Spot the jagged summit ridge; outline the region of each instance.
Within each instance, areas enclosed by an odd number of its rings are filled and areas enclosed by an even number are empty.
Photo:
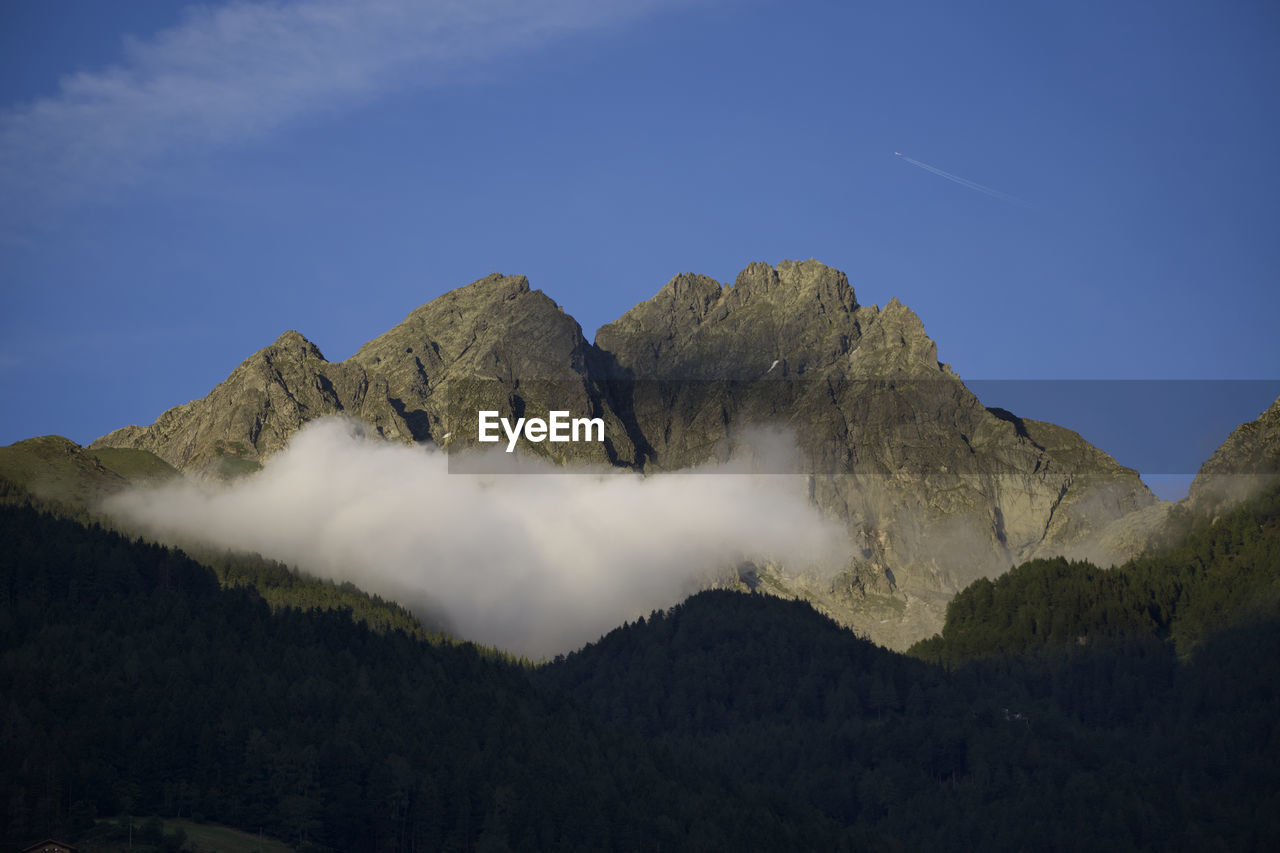
[[[389,439],[408,440],[412,431],[387,399],[385,379],[369,377],[360,366],[328,362],[317,346],[296,331],[286,331],[270,345],[250,356],[204,398],[168,409],[149,427],[127,426],[98,439],[90,447],[125,447],[150,451],[181,471],[224,477],[259,466],[262,460],[281,449],[305,422],[340,413],[355,416]]]
[[[989,411],[938,358],[920,317],[894,298],[883,309],[859,304],[846,274],[813,260],[748,265],[730,286],[693,273],[681,274],[586,341],[578,323],[523,276],[490,275],[426,303],[342,362],[328,362],[315,344],[290,331],[240,365],[203,399],[168,410],[152,426],[117,429],[92,446],[145,448],[187,474],[226,476],[261,464],[308,420],[339,413],[357,418],[387,440],[473,444],[478,409],[499,409],[538,417],[556,408],[605,420],[604,444],[523,446],[555,460],[608,464],[650,472],[679,469],[722,456],[748,425],[788,427],[812,466],[810,496],[820,509],[845,523],[853,556],[840,578],[816,582],[788,574],[787,567],[759,567],[775,587],[809,599],[836,617],[857,624],[881,642],[901,647],[938,629],[949,596],[977,577],[993,575],[1030,556],[1084,549],[1101,525],[1156,502],[1138,477],[1070,431]]]
[[[293,330],[245,361],[205,398],[168,410],[149,427],[130,426],[101,437],[93,445],[148,449],[183,471],[217,477],[254,467],[285,446],[289,437],[307,421],[333,414],[347,414],[366,422],[378,436],[401,441],[442,441],[445,434],[468,434],[468,424],[456,422],[481,408],[506,409],[516,397],[532,414],[557,408],[603,416],[609,428],[607,447],[582,447],[584,461],[631,464],[635,461],[626,426],[609,409],[593,376],[596,355],[577,322],[541,291],[531,289],[527,277],[493,274],[442,296],[412,311],[401,323],[367,343],[345,362],[327,362],[318,347]]]
[[[1190,487],[1187,503],[1194,512],[1206,514],[1220,513],[1251,497],[1280,478],[1280,399],[1277,399],[1253,421],[1239,425],[1202,465]]]
[[[286,330],[266,349],[282,351],[292,350],[301,352],[325,360],[323,355],[318,346],[312,342],[299,332],[295,330]]]
[[[540,290],[532,290],[526,277],[494,274],[448,293],[414,310],[397,326],[363,345],[348,361],[387,376],[393,392],[409,397],[429,391],[442,372],[498,379],[562,380],[584,373],[588,347],[578,323]]]
[[[802,262],[783,261],[776,268],[756,262],[743,269],[732,286],[724,286],[709,277],[689,274],[677,275],[651,299],[636,306],[597,332],[596,346],[612,355],[623,377],[643,379],[753,379],[767,372],[777,359],[778,377],[826,366],[849,351],[861,335],[861,325],[876,313],[873,308],[860,311],[846,274],[813,260]]]

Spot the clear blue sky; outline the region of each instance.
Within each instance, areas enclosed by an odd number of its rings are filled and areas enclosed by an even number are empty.
[[[439,4],[406,0],[213,3],[8,0],[0,8],[0,443],[55,432],[81,442],[204,394],[248,355],[294,327],[337,361],[426,301],[493,271],[524,274],[581,322],[587,336],[685,270],[730,281],[748,261],[814,257],[848,272],[861,302],[883,304],[895,295],[920,314],[943,359],[968,379],[1270,379],[1280,377],[1280,7],[1273,2],[631,2],[491,0]],[[894,151],[1017,199],[988,195],[894,158]],[[1267,404],[1244,404],[1243,421]]]

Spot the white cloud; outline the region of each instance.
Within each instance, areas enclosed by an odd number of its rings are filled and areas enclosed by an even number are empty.
[[[702,470],[702,474],[670,474],[642,477],[620,473],[565,473],[548,465],[538,474],[450,475],[444,453],[361,438],[350,422],[330,420],[309,424],[259,473],[224,487],[184,482],[158,490],[129,492],[112,500],[109,511],[167,541],[200,541],[263,554],[327,578],[348,581],[428,615],[443,611],[458,635],[535,656],[568,651],[625,621],[675,603],[718,572],[731,571],[742,560],[774,561],[796,569],[833,571],[843,567],[847,546],[842,526],[822,516],[808,500],[805,477],[742,474],[734,465]],[[772,455],[780,447],[774,435],[754,449]],[[497,450],[496,464],[509,465],[512,458]]]
[[[630,0],[626,3],[591,0],[302,0],[298,2],[240,2],[192,11],[181,25],[146,40],[127,39],[122,63],[108,69],[64,78],[58,94],[0,112],[0,197],[4,197],[6,220],[131,184],[161,157],[234,145],[266,136],[294,122],[351,109],[395,90],[442,84],[483,68],[490,60],[548,44],[565,36],[620,24],[674,0]]]

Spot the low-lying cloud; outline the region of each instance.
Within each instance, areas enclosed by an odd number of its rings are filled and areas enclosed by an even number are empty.
[[[443,612],[456,635],[536,657],[566,651],[592,640],[623,621],[672,604],[716,574],[731,571],[741,560],[774,561],[795,569],[840,567],[846,547],[842,527],[812,506],[802,477],[746,474],[732,462],[697,475],[671,474],[644,477],[620,472],[565,473],[548,464],[542,473],[515,475],[450,475],[445,453],[364,437],[355,423],[332,419],[309,424],[257,474],[223,485],[183,481],[156,489],[130,491],[111,500],[108,511],[166,541],[202,543],[260,553],[328,579],[348,581],[430,616]]]

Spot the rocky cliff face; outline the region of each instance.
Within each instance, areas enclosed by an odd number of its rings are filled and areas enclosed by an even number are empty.
[[[531,290],[526,277],[492,275],[446,294],[412,312],[401,324],[363,346],[346,364],[357,365],[370,375],[385,377],[390,403],[409,423],[414,441],[434,440],[439,444],[475,443],[477,410],[490,409],[531,417],[546,417],[551,410],[566,410],[577,416],[600,417],[606,422],[606,443],[571,445],[525,444],[524,450],[561,461],[631,465],[636,461],[628,430],[605,400],[594,349],[585,339],[578,324],[541,291]]]
[[[845,274],[815,262],[783,262],[776,268],[757,262],[743,270],[731,288],[704,276],[686,274],[675,277],[650,300],[635,307],[616,321],[599,329],[596,346],[614,356],[622,376],[689,380],[753,380],[767,375],[777,379],[823,370],[846,356],[860,341],[863,326],[879,313],[874,309],[859,309]]]
[[[148,449],[180,470],[197,476],[224,477],[256,469],[265,458],[280,450],[303,423],[329,415],[346,415],[361,421],[388,440],[447,443],[474,439],[476,411],[486,408],[544,417],[553,408],[606,419],[606,444],[526,445],[526,450],[564,460],[631,465],[635,455],[626,429],[608,407],[590,364],[596,353],[583,337],[579,325],[523,277],[493,275],[449,293],[412,312],[403,322],[365,345],[346,362],[328,362],[317,347],[297,332],[285,332],[275,343],[250,357],[204,398],[167,410],[150,427],[128,426],[97,439],[92,446]]]
[[[97,439],[90,447],[126,447],[150,451],[181,471],[208,476],[229,476],[259,467],[261,460],[283,448],[292,434],[305,422],[328,415],[345,414],[360,418],[388,439],[411,440],[410,426],[391,403],[384,377],[371,377],[358,365],[328,363],[316,346],[294,330],[282,334],[274,343],[248,358],[205,398],[166,410],[150,427],[129,426]]]
[[[1280,478],[1280,399],[1276,399],[1256,420],[1238,426],[1201,467],[1192,483],[1185,503],[1193,513],[1213,515],[1226,510],[1256,494]]]
[[[474,441],[476,411],[481,407],[534,416],[558,408],[606,420],[607,445],[526,445],[527,450],[567,461],[620,465],[648,471],[675,470],[725,455],[753,425],[786,429],[799,447],[789,470],[808,476],[813,502],[847,526],[853,556],[839,577],[808,577],[778,565],[744,570],[742,582],[805,598],[884,643],[901,647],[938,629],[949,597],[979,576],[991,576],[1028,557],[1057,553],[1106,558],[1123,556],[1124,536],[1103,535],[1120,519],[1161,512],[1139,477],[1070,431],[986,408],[945,365],[917,316],[895,299],[884,307],[860,306],[845,274],[814,261],[750,265],[730,287],[699,275],[678,275],[655,295],[600,330],[594,347],[585,340],[577,323],[522,277],[489,276],[426,304],[343,363],[328,363],[313,344],[292,331],[250,358],[205,398],[167,411],[152,426],[118,429],[92,446],[147,449],[183,471],[221,476],[254,465],[281,448],[302,423],[330,413],[354,416],[388,439],[452,445]]]
[[[786,426],[795,436],[816,505],[845,524],[854,550],[846,571],[833,580],[792,575],[786,567],[763,567],[766,585],[811,599],[837,618],[866,630],[873,638],[898,647],[937,629],[950,596],[969,583],[1035,556],[1063,553],[1110,562],[1125,556],[1120,538],[1104,535],[1114,520],[1158,504],[1134,471],[1125,468],[1069,430],[985,408],[949,368],[937,362],[937,350],[918,317],[895,299],[882,309],[859,305],[845,275],[815,261],[749,266],[729,288],[701,276],[677,276],[654,297],[600,330],[595,343],[611,357],[612,373],[651,451],[648,467],[671,470],[695,464],[729,446],[750,423]]]

